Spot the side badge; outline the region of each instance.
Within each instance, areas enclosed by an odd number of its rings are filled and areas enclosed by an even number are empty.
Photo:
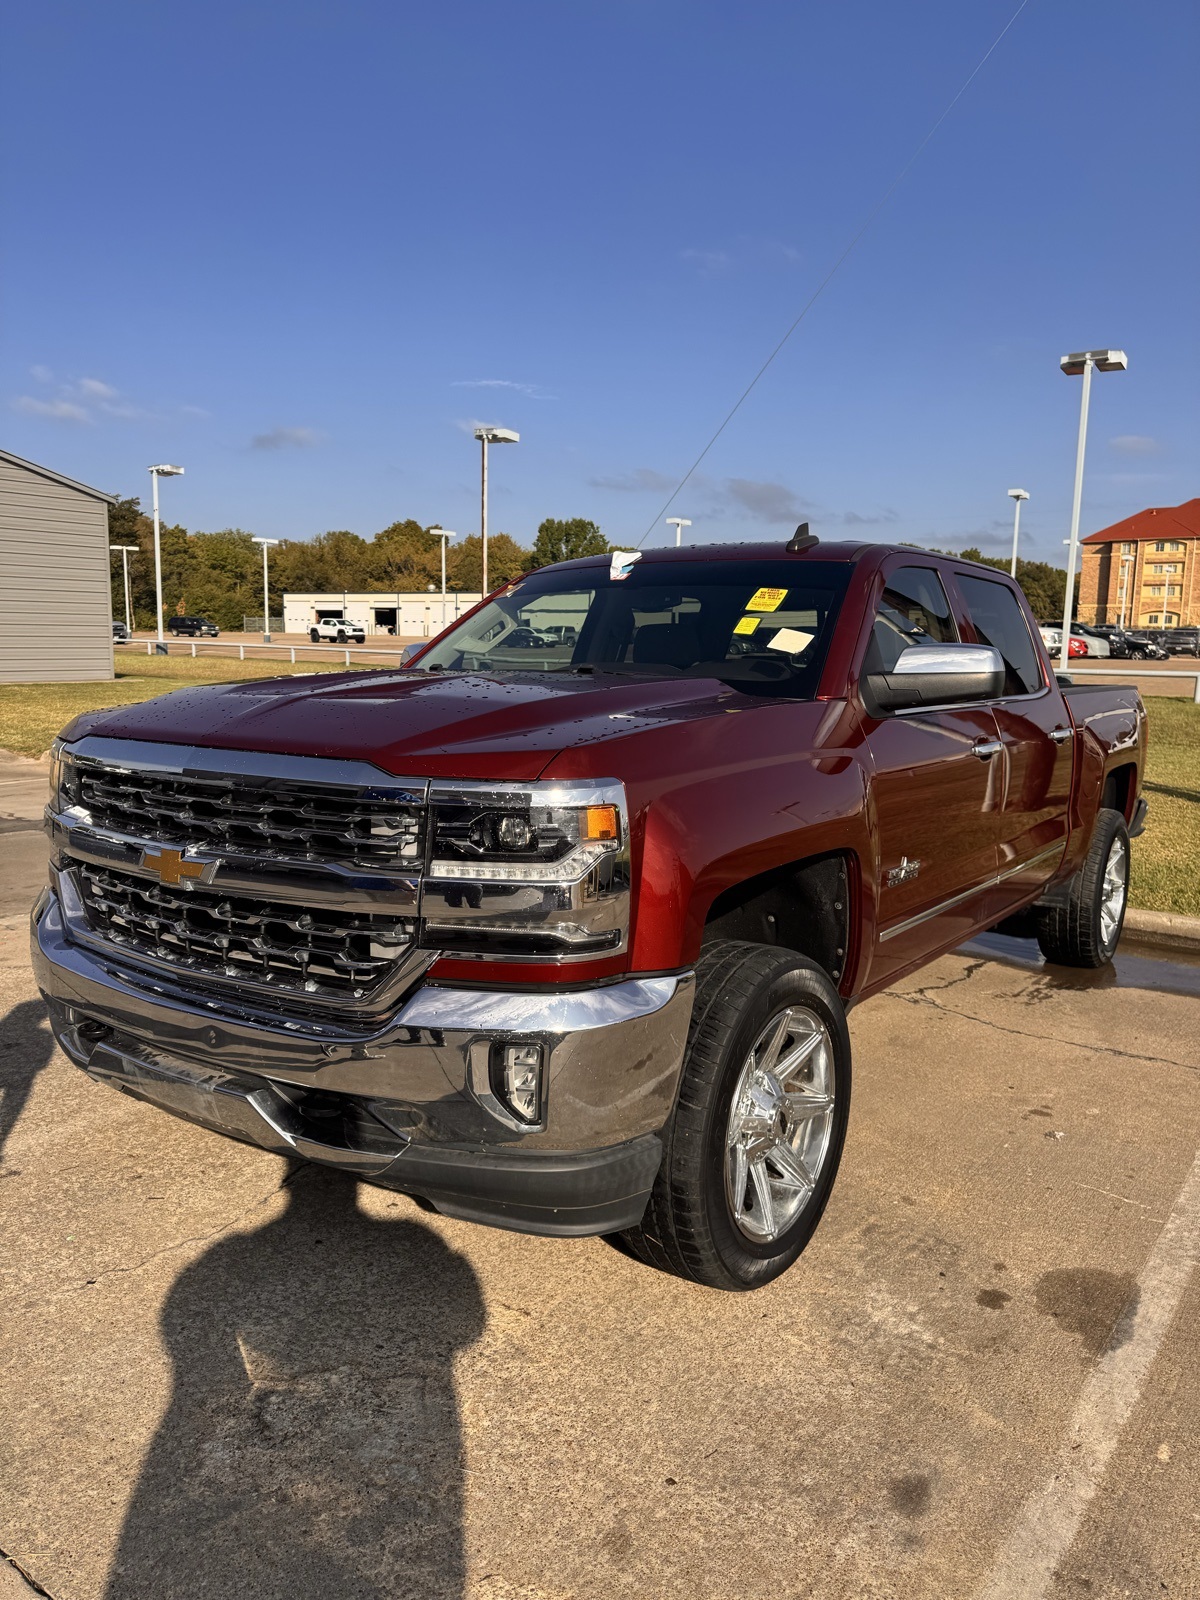
[[[911,860],[905,855],[899,865],[890,869],[886,873],[886,883],[887,887],[893,887],[915,879],[918,875],[922,864],[920,860]]]

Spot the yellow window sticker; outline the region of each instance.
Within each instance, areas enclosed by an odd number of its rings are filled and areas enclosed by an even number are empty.
[[[745,609],[749,612],[774,612],[781,606],[787,595],[788,590],[784,588],[760,587],[747,603]]]
[[[757,629],[762,619],[756,616],[743,616],[735,626],[733,631],[735,635],[752,635]]]

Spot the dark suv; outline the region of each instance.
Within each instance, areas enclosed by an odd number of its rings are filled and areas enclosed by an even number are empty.
[[[1200,655],[1200,627],[1190,626],[1182,626],[1165,629],[1163,642],[1170,655],[1182,655],[1193,656]]]
[[[202,617],[188,616],[174,616],[168,620],[168,631],[177,636],[198,636],[219,637],[219,629],[215,624]]]

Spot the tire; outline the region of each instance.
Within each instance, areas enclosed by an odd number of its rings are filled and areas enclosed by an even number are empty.
[[[618,1236],[617,1245],[646,1263],[708,1287],[742,1292],[765,1285],[793,1265],[815,1230],[836,1177],[848,1121],[851,1084],[851,1054],[844,1008],[827,974],[797,952],[745,942],[718,941],[703,950],[696,968],[696,993],[676,1107],[664,1133],[663,1162],[642,1223]],[[779,1028],[783,1062],[810,1038],[821,1036],[798,1071],[781,1075],[793,1102],[833,1102],[826,1109],[786,1122],[778,1100],[772,1114],[750,1098],[763,1084],[756,1067],[771,1065],[769,1034]],[[806,1188],[779,1168],[784,1141],[812,1186]],[[763,1203],[761,1183],[769,1189],[770,1215]],[[745,1163],[736,1165],[740,1145]]]
[[[320,643],[320,631],[314,628],[309,631],[311,642],[315,644]]]
[[[336,635],[336,641],[340,644],[346,644],[346,635],[344,631],[339,629]]]
[[[1123,815],[1114,809],[1100,808],[1086,857],[1076,874],[1053,889],[1037,907],[1038,915],[1037,942],[1048,963],[1081,968],[1098,968],[1111,961],[1119,942],[1127,903],[1129,874],[1129,837]]]

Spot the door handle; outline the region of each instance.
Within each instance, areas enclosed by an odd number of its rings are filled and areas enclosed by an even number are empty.
[[[972,754],[982,760],[987,760],[1002,750],[1003,746],[1001,740],[992,740],[978,739],[971,747]]]
[[[1048,737],[1057,744],[1062,744],[1071,740],[1074,735],[1074,729],[1069,728],[1057,728],[1050,731]]]

